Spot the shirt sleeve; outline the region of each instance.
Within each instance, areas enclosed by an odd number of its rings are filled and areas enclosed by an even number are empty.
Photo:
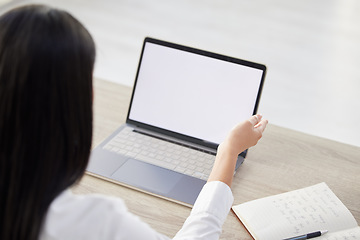
[[[226,219],[234,200],[230,187],[224,183],[219,181],[213,181],[205,184],[196,201],[190,215],[186,220],[183,226],[173,239],[178,240],[192,239],[193,240],[212,240],[219,239],[222,230],[222,226]]]

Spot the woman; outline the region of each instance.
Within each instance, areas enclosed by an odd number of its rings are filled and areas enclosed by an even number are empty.
[[[0,209],[1,228],[0,239],[165,239],[169,238],[156,232],[128,211],[121,200],[100,195],[78,196],[73,195],[68,188],[80,180],[85,171],[90,153],[92,134],[92,75],[95,57],[95,45],[88,31],[74,18],[66,12],[41,5],[31,5],[14,9],[0,17],[0,183],[1,196]],[[233,200],[230,188],[237,155],[244,150],[256,144],[261,137],[267,122],[257,115],[238,125],[231,131],[227,138],[219,147],[213,170],[189,217],[174,239],[217,239],[221,232],[221,227],[230,209]]]

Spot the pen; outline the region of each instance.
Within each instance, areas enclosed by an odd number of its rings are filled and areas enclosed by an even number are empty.
[[[318,231],[302,235],[294,237],[283,239],[284,240],[302,240],[309,239],[313,238],[318,237],[328,232],[328,230],[323,230],[325,231]]]

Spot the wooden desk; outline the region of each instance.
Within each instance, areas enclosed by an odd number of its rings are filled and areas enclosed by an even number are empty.
[[[269,124],[260,143],[249,151],[248,157],[235,175],[232,188],[235,200],[234,204],[305,187],[321,182],[326,182],[329,186],[350,210],[360,224],[360,148],[331,141]],[[179,230],[190,212],[190,208],[111,183],[91,176],[85,175],[80,183],[73,188],[74,192],[79,194],[98,193],[117,196],[123,199],[131,212],[139,216],[152,227],[159,232],[171,237]],[[94,80],[94,87],[95,96],[94,103],[94,129],[93,146],[97,145],[125,121],[131,94],[131,88],[101,80]],[[220,239],[252,239],[231,211],[223,227],[223,232]]]

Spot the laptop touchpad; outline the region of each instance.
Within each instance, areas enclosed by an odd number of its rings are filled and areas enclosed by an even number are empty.
[[[182,175],[173,171],[159,167],[143,162],[133,159],[128,159],[119,169],[112,174],[111,178],[116,180],[133,186],[157,194],[162,195],[168,193],[176,184],[182,177]]]

